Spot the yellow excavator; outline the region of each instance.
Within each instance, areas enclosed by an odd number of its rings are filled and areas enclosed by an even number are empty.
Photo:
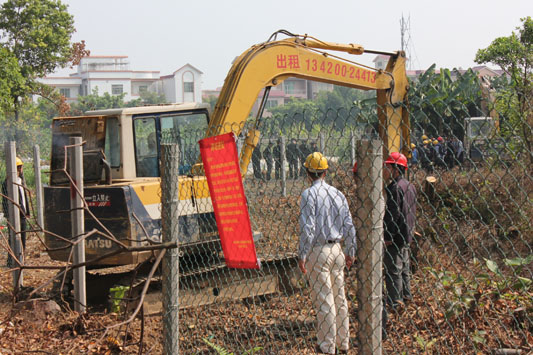
[[[86,214],[85,226],[87,231],[94,229],[100,231],[86,239],[86,260],[97,266],[125,265],[139,263],[150,257],[151,253],[132,251],[114,254],[121,247],[105,237],[110,234],[127,246],[139,246],[161,242],[160,185],[159,161],[161,143],[176,142],[183,147],[189,147],[180,159],[179,184],[180,235],[179,240],[182,255],[197,255],[220,247],[208,188],[202,167],[198,161],[199,153],[196,142],[205,136],[218,135],[232,131],[239,136],[261,90],[265,90],[254,129],[247,130],[245,142],[240,155],[241,173],[245,175],[253,150],[259,139],[260,118],[270,89],[290,77],[300,78],[365,90],[377,90],[377,98],[380,136],[384,143],[385,152],[400,151],[407,153],[410,142],[407,103],[408,82],[405,70],[405,54],[401,52],[385,52],[366,49],[359,45],[325,42],[307,35],[295,35],[283,30],[275,33],[265,42],[252,46],[235,60],[226,78],[213,113],[210,117],[207,105],[190,103],[93,111],[79,117],[60,117],[53,120],[53,129],[50,185],[44,188],[46,241],[53,259],[67,261],[70,252],[56,235],[71,238],[68,180],[62,168],[64,164],[64,148],[70,136],[82,136],[84,143],[85,198],[91,212],[98,220]],[[355,63],[354,57],[365,53],[387,55],[391,58],[383,71]],[[350,59],[341,58],[342,53],[350,55]],[[285,39],[277,40],[277,35],[286,35]],[[203,131],[202,136],[193,133]]]

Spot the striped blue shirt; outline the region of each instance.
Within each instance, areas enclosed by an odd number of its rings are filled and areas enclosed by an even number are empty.
[[[304,190],[301,196],[300,209],[300,231],[299,256],[300,260],[306,260],[310,251],[313,246],[326,244],[329,240],[340,240],[345,239],[345,254],[355,258],[356,240],[356,232],[345,196],[340,191],[324,182],[324,179],[317,179],[310,188]]]

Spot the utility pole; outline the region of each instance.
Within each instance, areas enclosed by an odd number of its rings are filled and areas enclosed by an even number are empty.
[[[406,56],[408,64],[409,69],[413,69],[411,67],[411,54],[409,49],[411,37],[410,39],[410,15],[406,20],[403,13],[400,21],[401,41],[401,50],[406,52]]]

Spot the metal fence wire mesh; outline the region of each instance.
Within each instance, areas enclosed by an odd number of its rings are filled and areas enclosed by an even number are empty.
[[[430,120],[412,120],[409,166],[404,176],[416,189],[416,219],[410,253],[411,295],[396,307],[385,306],[387,317],[376,317],[384,322],[382,347],[384,352],[488,352],[495,349],[531,350],[532,341],[532,207],[531,152],[526,149],[519,128],[506,120],[472,119],[452,117],[435,126]],[[330,165],[324,181],[344,194],[356,227],[368,223],[359,216],[374,203],[387,204],[382,162],[388,157],[381,157],[381,145],[364,170],[358,170],[360,180],[382,186],[381,201],[358,199],[352,171],[360,141],[377,141],[379,126],[375,106],[365,110],[345,109],[300,113],[294,116],[272,117],[262,123],[260,140],[251,158],[244,184],[258,256],[264,265],[260,271],[225,269],[218,241],[204,246],[194,244],[194,252],[180,252],[183,268],[180,277],[180,348],[185,354],[225,348],[238,353],[261,348],[264,353],[290,354],[315,352],[318,331],[328,332],[324,324],[317,323],[316,307],[312,303],[312,280],[309,275],[303,276],[296,266],[301,232],[299,224],[301,193],[311,185],[303,165],[307,155],[315,151],[323,153]],[[358,298],[358,269],[370,261],[362,255],[350,270],[344,270],[344,286],[347,299],[350,330],[349,347],[355,354],[365,340],[356,338],[359,332],[358,314],[368,300]],[[202,198],[189,200],[180,195],[179,207],[180,223],[197,225],[189,219],[198,219],[198,238],[216,237],[212,212],[203,213]],[[219,131],[236,133],[238,150],[242,152],[246,134],[255,122],[241,127],[225,127]],[[180,162],[197,161],[196,140],[190,140],[190,148],[182,139]],[[381,278],[370,293],[380,299],[390,292]],[[180,226],[180,241],[196,241],[190,235],[192,229]],[[386,259],[383,243],[379,238],[373,251]],[[339,224],[334,209],[321,212]],[[370,222],[378,229],[382,227],[382,218]],[[326,313],[335,314],[334,308],[324,304]],[[358,242],[367,237],[358,233]],[[320,235],[327,236],[329,231],[321,231]],[[337,350],[347,345],[338,343]]]
[[[386,298],[393,293],[383,270],[389,247],[384,245],[384,218],[390,202],[382,139],[377,105],[319,111],[305,111],[292,115],[265,117],[259,124],[252,120],[241,126],[213,127],[213,132],[234,132],[239,154],[245,151],[247,133],[256,127],[262,133],[244,175],[244,187],[256,251],[261,263],[260,270],[226,268],[207,184],[199,156],[198,140],[205,136],[205,127],[161,130],[159,161],[160,180],[144,176],[130,185],[122,180],[116,188],[134,195],[134,188],[152,194],[144,212],[135,209],[128,217],[140,238],[121,234],[118,221],[99,208],[107,204],[97,185],[86,209],[86,246],[104,245],[117,261],[121,251],[131,253],[133,248],[147,248],[151,263],[135,269],[149,271],[151,302],[162,301],[161,322],[156,318],[162,337],[150,345],[146,339],[132,338],[124,348],[140,347],[146,353],[159,341],[166,353],[203,354],[218,352],[280,354],[313,354],[319,339],[324,352],[348,349],[348,353],[370,352],[403,353],[487,353],[498,351],[530,352],[533,345],[533,223],[533,195],[531,137],[532,121],[513,112],[499,112],[499,118],[473,118],[481,109],[475,106],[441,117],[434,106],[416,104],[411,107],[411,141],[399,140],[408,150],[408,170],[403,174],[416,191],[416,214],[413,237],[408,249],[410,294],[404,292],[394,305],[387,305]],[[333,189],[317,198],[318,214],[343,233],[334,234],[332,228],[315,229],[314,247],[335,249],[335,254],[324,253],[337,268],[331,281],[344,286],[349,324],[348,341],[321,341],[333,336],[318,334],[332,332],[341,335],[346,323],[329,326],[316,316],[319,308],[328,316],[344,310],[327,304],[313,304],[313,287],[318,295],[321,291],[310,272],[303,276],[298,266],[302,210],[310,206],[301,203],[302,193],[312,185],[302,164],[313,151],[323,154],[329,165],[324,180]],[[111,284],[110,306],[131,315],[132,307],[122,307],[121,300],[138,302],[146,275],[134,281],[117,278]],[[357,232],[356,260],[350,270],[343,267],[350,226],[332,201],[343,201],[342,192]],[[59,253],[69,246],[68,237],[45,232],[42,245],[33,241],[35,250]],[[67,186],[55,202],[60,224],[69,227],[68,209],[58,207],[69,194]],[[10,228],[4,220],[2,236],[4,249],[8,249],[6,229]],[[35,235],[42,230],[31,217],[29,227]],[[69,272],[62,273],[58,284],[68,285]],[[89,280],[97,280],[104,272],[91,270]],[[326,238],[343,236],[343,243],[328,243]],[[88,264],[103,256],[87,253]],[[56,296],[61,288],[55,287],[48,292]],[[31,262],[33,253],[27,253],[26,263]],[[355,179],[351,168],[358,163]],[[308,272],[314,266],[308,258]],[[0,169],[2,182],[6,171]],[[63,295],[71,292],[65,285]],[[160,273],[152,266],[160,264]]]

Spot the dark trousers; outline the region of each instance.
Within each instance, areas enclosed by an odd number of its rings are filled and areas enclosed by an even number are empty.
[[[298,160],[290,160],[289,163],[289,178],[292,179],[297,179],[298,175],[299,175],[298,164]]]
[[[262,174],[260,164],[260,162],[254,161],[252,163],[254,177],[257,179],[262,179]]]
[[[281,163],[277,161],[275,163],[275,179],[280,179],[281,177]]]
[[[398,247],[393,244],[386,247],[384,255],[385,282],[386,286],[387,304],[393,308],[397,306],[399,302],[403,302],[412,298],[410,283],[411,276],[409,258],[410,260],[409,246]]]
[[[267,160],[267,165],[266,178],[267,180],[271,180],[271,175],[273,167],[273,162]]]

